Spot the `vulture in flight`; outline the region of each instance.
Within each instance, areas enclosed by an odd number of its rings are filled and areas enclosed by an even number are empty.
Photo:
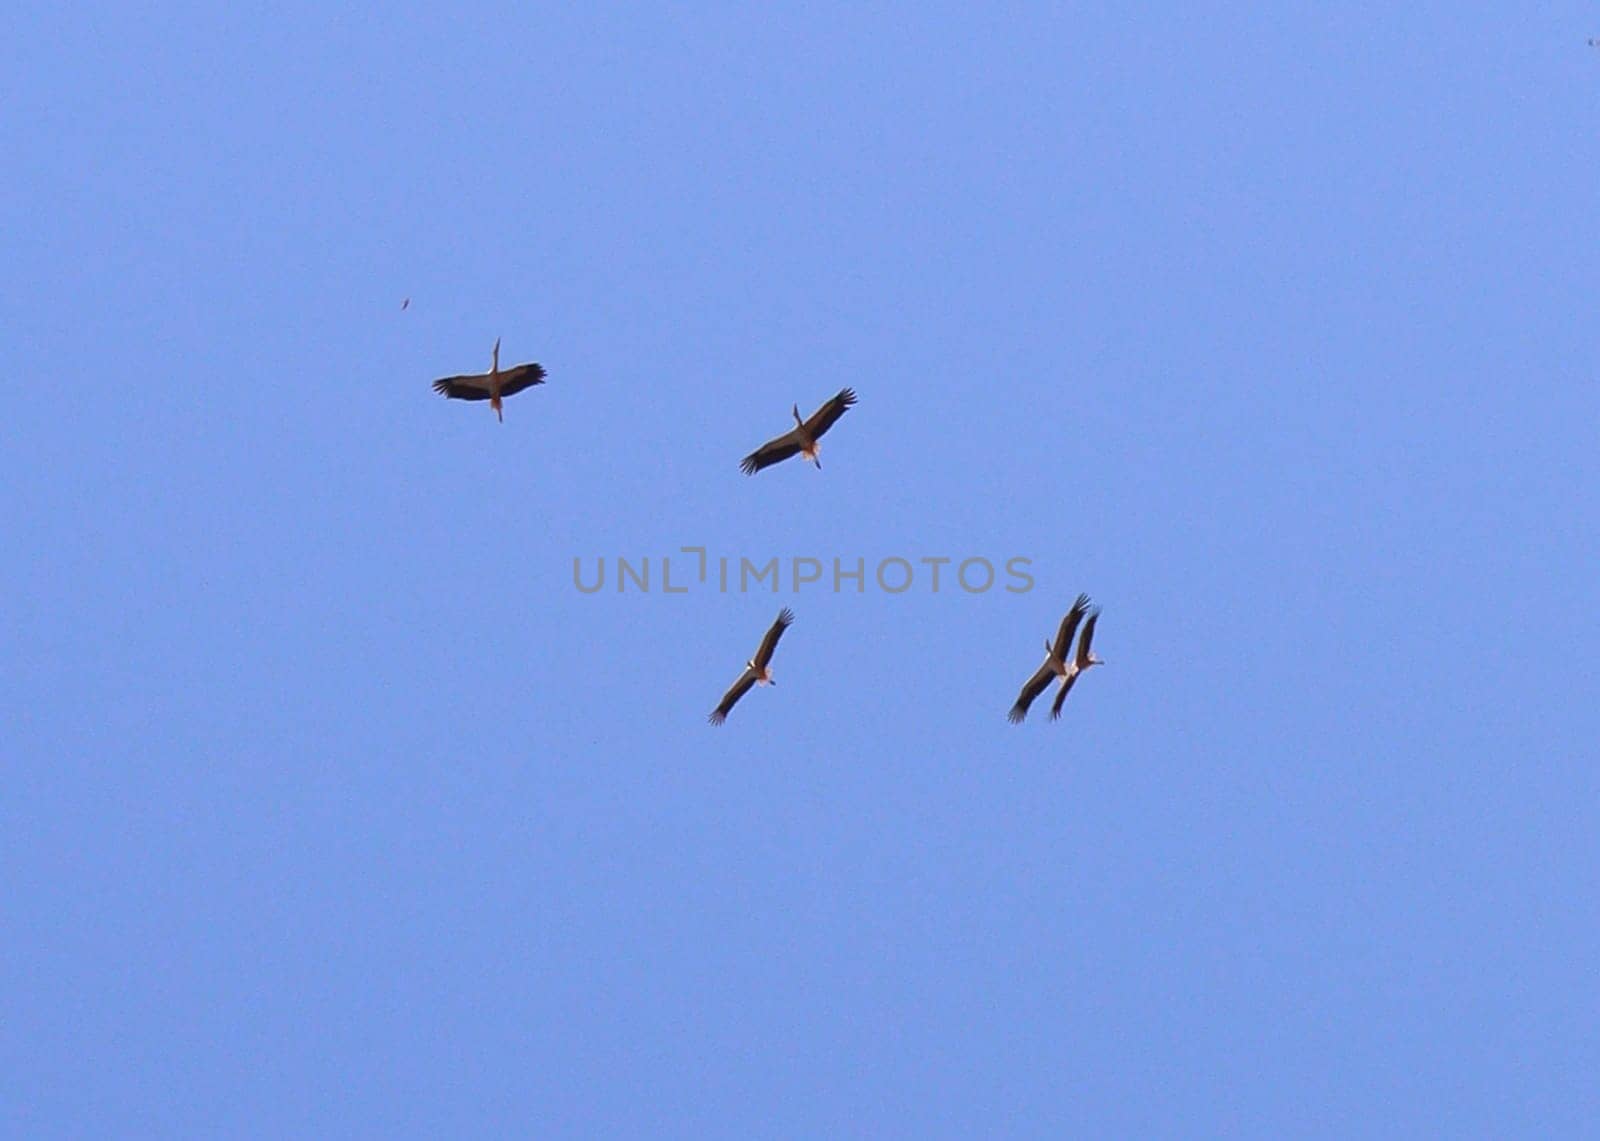
[[[820,462],[818,458],[820,437],[857,401],[853,389],[845,388],[815,411],[810,418],[802,421],[799,416],[797,403],[791,407],[796,424],[794,429],[764,444],[741,462],[741,469],[748,475],[798,454],[810,461],[820,470]]]
[[[477,401],[487,399],[499,420],[503,423],[502,398],[516,394],[527,388],[544,383],[546,370],[538,363],[528,363],[501,370],[498,364],[500,341],[497,337],[494,347],[490,372],[483,374],[473,374],[443,378],[433,382],[432,389],[448,398]]]
[[[707,719],[714,725],[721,725],[735,704],[755,685],[775,685],[769,665],[772,655],[783,632],[794,620],[794,614],[785,606],[763,638],[755,655],[748,661],[742,674],[729,689]]]
[[[1053,677],[1059,679],[1060,685],[1052,706],[1050,720],[1059,718],[1063,702],[1078,676],[1092,666],[1105,663],[1090,648],[1099,613],[1098,607],[1090,611],[1088,595],[1080,594],[1062,621],[1054,642],[1045,641],[1046,660],[1024,685],[1007,718],[1013,723],[1020,723],[1025,717],[1030,705],[1049,685]],[[1069,660],[1073,635],[1082,621],[1083,631],[1077,647],[1076,655]]]

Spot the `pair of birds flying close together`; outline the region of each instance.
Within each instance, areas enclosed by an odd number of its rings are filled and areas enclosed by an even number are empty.
[[[1050,720],[1058,720],[1065,698],[1078,678],[1091,667],[1105,663],[1092,651],[1091,644],[1099,613],[1099,608],[1090,609],[1088,595],[1080,594],[1062,621],[1054,641],[1045,640],[1046,660],[1024,685],[1007,718],[1013,723],[1021,723],[1030,705],[1055,679],[1059,679],[1059,687],[1050,712]],[[722,725],[735,704],[756,685],[775,685],[770,665],[773,654],[783,633],[794,621],[794,614],[787,607],[782,609],[739,677],[725,694],[708,719],[712,725]],[[1075,655],[1071,655],[1073,637],[1081,622],[1082,628]]]
[[[820,470],[820,439],[857,400],[856,394],[847,386],[805,419],[800,419],[797,403],[791,407],[796,427],[761,446],[741,461],[741,470],[749,475],[797,455],[812,463]],[[487,373],[459,375],[433,381],[432,389],[448,398],[475,401],[488,400],[498,419],[503,423],[503,398],[544,383],[547,372],[539,363],[526,363],[501,370],[498,363],[500,341],[498,337],[493,348],[491,367]]]
[[[1099,614],[1099,608],[1090,609],[1088,596],[1081,593],[1061,622],[1054,642],[1045,640],[1046,660],[1024,684],[1008,715],[1011,723],[1021,723],[1031,704],[1049,685],[1052,679],[1059,679],[1059,686],[1050,713],[1051,721],[1059,718],[1064,701],[1079,676],[1093,666],[1105,663],[1090,649]],[[1083,627],[1075,655],[1070,656],[1073,636],[1081,621]]]

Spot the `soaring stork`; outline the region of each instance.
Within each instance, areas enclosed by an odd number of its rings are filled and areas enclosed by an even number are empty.
[[[443,378],[433,382],[432,389],[448,398],[468,400],[488,399],[499,420],[503,422],[502,397],[513,395],[527,388],[544,383],[546,370],[538,363],[526,363],[501,371],[498,364],[500,341],[497,337],[493,350],[491,368],[487,374],[473,374]]]
[[[1079,640],[1075,660],[1068,665],[1068,672],[1062,680],[1049,715],[1052,721],[1059,718],[1064,701],[1076,679],[1092,666],[1105,663],[1090,648],[1100,609],[1096,608],[1088,613]]]
[[[756,684],[769,685],[775,684],[769,665],[772,655],[783,632],[795,620],[792,612],[785,606],[765,635],[755,655],[747,662],[743,673],[729,689],[707,719],[714,725],[721,725],[735,704]]]
[[[810,461],[820,470],[819,439],[857,400],[852,388],[845,388],[814,412],[810,418],[802,421],[798,414],[798,404],[791,406],[796,427],[783,435],[769,441],[741,461],[741,469],[748,475],[798,454]]]
[[[1088,595],[1080,594],[1062,621],[1054,642],[1045,641],[1046,661],[1024,685],[1007,718],[1017,724],[1023,720],[1033,700],[1048,687],[1052,678],[1059,678],[1060,684],[1050,715],[1051,720],[1058,719],[1065,698],[1078,676],[1092,666],[1104,662],[1089,649],[1099,614],[1098,607],[1090,612]],[[1087,613],[1087,617],[1075,656],[1070,662],[1068,658],[1074,632]]]

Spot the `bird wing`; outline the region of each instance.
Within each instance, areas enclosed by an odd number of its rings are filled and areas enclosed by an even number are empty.
[[[1052,649],[1054,656],[1064,661],[1071,650],[1073,635],[1087,608],[1089,600],[1087,595],[1080,593],[1069,612],[1064,616]]]
[[[708,717],[709,722],[714,725],[722,725],[733,707],[756,683],[756,672],[747,668],[725,694],[721,701]]]
[[[741,462],[741,470],[748,475],[798,454],[802,449],[797,433],[791,431],[764,444]]]
[[[500,372],[502,396],[510,396],[530,387],[544,383],[546,371],[539,363],[526,363]]]
[[[486,400],[491,396],[488,374],[473,374],[442,378],[432,383],[433,390],[449,398],[469,400]]]
[[[766,633],[755,656],[752,660],[757,669],[764,669],[768,664],[782,634],[794,620],[793,612],[786,607],[781,610],[774,623]]]
[[[851,388],[845,388],[819,408],[805,423],[805,430],[815,439],[823,435],[844,413],[847,409],[856,403],[857,397]]]
[[[1076,671],[1067,674],[1053,702],[1049,719],[1054,720],[1059,718],[1063,704],[1078,675]]]
[[[1030,705],[1047,686],[1054,675],[1047,662],[1024,684],[1016,701],[1008,714],[1008,719],[1013,723],[1020,723],[1025,716]]]
[[[1076,661],[1080,668],[1088,664],[1091,643],[1099,613],[1098,608],[1089,614],[1084,626],[1078,646]]]

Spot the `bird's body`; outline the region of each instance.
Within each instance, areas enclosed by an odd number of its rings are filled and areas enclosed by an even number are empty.
[[[546,371],[539,363],[528,363],[501,370],[498,365],[499,338],[493,348],[491,368],[486,374],[470,374],[439,379],[433,382],[432,389],[448,398],[467,400],[488,400],[498,419],[503,423],[502,398],[518,393],[527,388],[544,383]]]
[[[794,614],[787,608],[783,608],[764,637],[755,655],[746,663],[744,671],[725,694],[721,701],[708,717],[711,724],[721,725],[735,704],[755,685],[775,685],[770,666],[771,657],[783,632],[794,621]]]
[[[1080,594],[1063,619],[1054,642],[1045,641],[1046,660],[1024,685],[1008,715],[1010,721],[1017,723],[1023,720],[1033,700],[1048,687],[1052,679],[1059,680],[1059,687],[1050,714],[1051,721],[1058,718],[1067,694],[1079,676],[1092,666],[1104,663],[1092,651],[1090,646],[1099,614],[1098,608],[1090,612],[1088,595]],[[1087,614],[1076,655],[1069,657],[1073,634]]]
[[[805,460],[812,463],[820,470],[820,438],[856,401],[856,396],[852,389],[846,387],[816,410],[810,418],[803,420],[799,417],[797,404],[791,407],[796,425],[794,429],[767,442],[741,462],[741,469],[748,475],[798,454]]]

